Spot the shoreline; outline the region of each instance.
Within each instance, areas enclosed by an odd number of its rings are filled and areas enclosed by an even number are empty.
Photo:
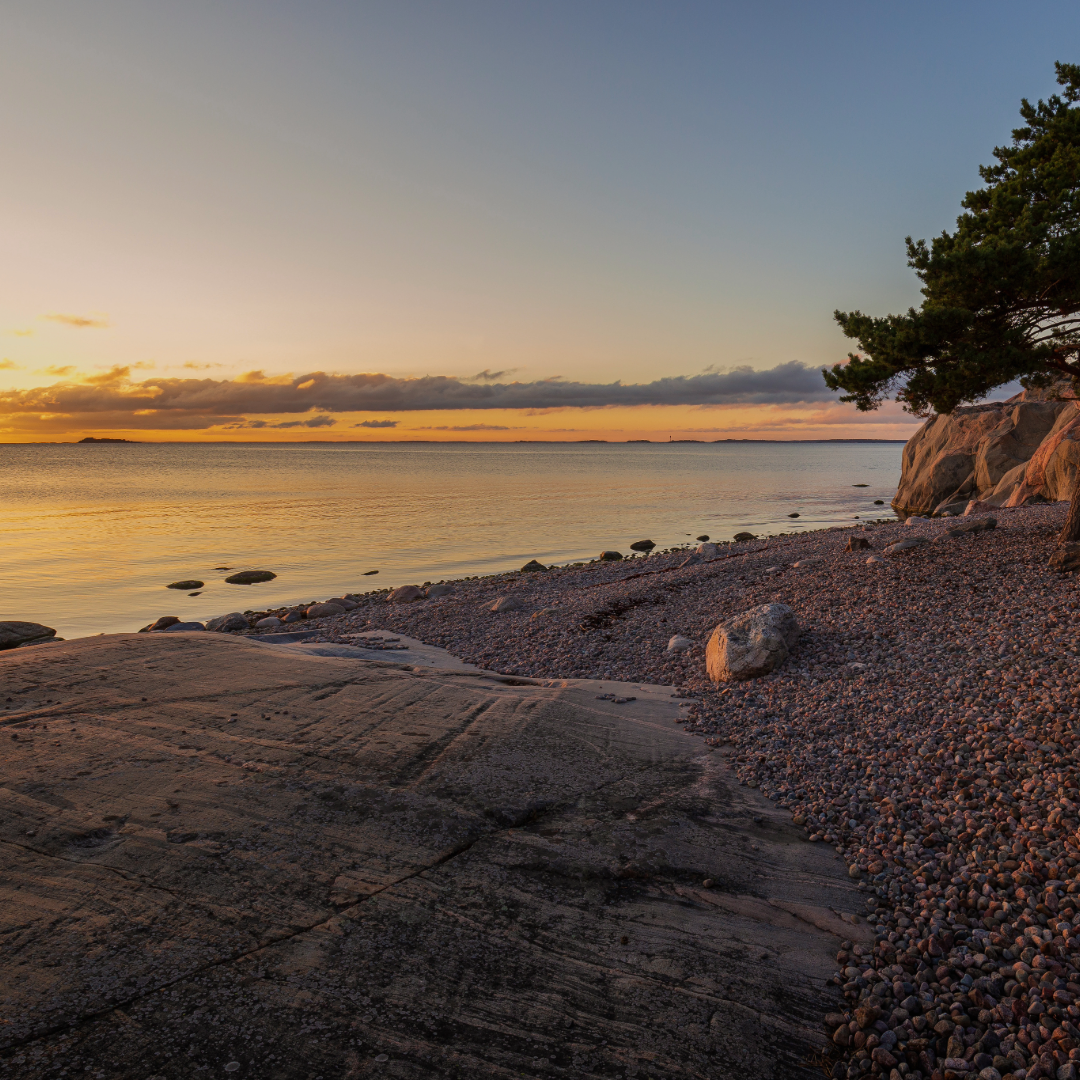
[[[1052,504],[996,511],[997,529],[867,561],[896,539],[942,535],[955,519],[836,528],[746,546],[742,556],[678,568],[686,553],[460,583],[454,596],[402,605],[364,596],[357,609],[324,624],[326,641],[378,627],[447,648],[462,660],[518,677],[581,677],[670,684],[695,699],[681,725],[725,754],[739,779],[791,813],[810,840],[832,844],[865,895],[875,945],[841,948],[833,981],[848,1006],[828,1018],[837,1076],[860,1076],[860,1060],[887,1076],[894,1061],[929,1080],[991,1068],[1016,1078],[1054,1075],[1066,1061],[1080,1062],[1080,1041],[1065,1027],[1080,1010],[1080,905],[1072,899],[1080,891],[1078,705],[1070,678],[1078,653],[1071,626],[1080,615],[1074,579],[1046,566],[1067,506]],[[714,686],[705,678],[703,645],[719,620],[772,600],[791,605],[803,629],[801,640],[777,673],[748,683]],[[1060,1012],[1050,1029],[1027,1018],[1036,1000]],[[497,615],[486,608],[503,593],[521,600],[522,610]],[[666,642],[676,632],[695,640],[689,654],[666,654]],[[872,551],[841,551],[852,535],[866,536]]]
[[[589,679],[672,686],[689,706],[675,722],[723,756],[737,779],[788,813],[809,842],[830,844],[864,897],[872,944],[853,936],[838,952],[831,988],[846,1003],[826,1017],[832,1076],[886,1075],[906,1061],[909,1076],[945,1080],[990,1069],[1015,1080],[1051,1075],[1068,1062],[1080,1063],[1080,990],[1080,771],[1077,764],[1080,693],[1074,698],[1076,582],[1046,566],[1067,506],[1048,504],[994,511],[996,529],[937,543],[956,518],[843,526],[732,546],[728,557],[687,563],[688,552],[457,581],[448,596],[387,604],[385,591],[352,595],[357,606],[342,615],[296,624],[320,641],[349,644],[376,631],[405,635],[444,649],[468,664],[522,679]],[[704,675],[704,644],[718,621],[774,600],[792,606],[803,633],[786,662],[773,674],[750,682],[715,686]],[[881,555],[887,544],[916,536],[928,542],[898,555]],[[695,643],[688,653],[667,653],[668,640],[679,633]],[[872,550],[842,550],[853,535],[868,539]],[[489,610],[501,596],[517,601],[517,609]]]

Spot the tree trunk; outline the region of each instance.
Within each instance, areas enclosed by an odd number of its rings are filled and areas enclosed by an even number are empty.
[[[1059,546],[1067,543],[1080,541],[1080,467],[1075,473],[1070,494],[1070,504],[1066,521],[1058,539]]]

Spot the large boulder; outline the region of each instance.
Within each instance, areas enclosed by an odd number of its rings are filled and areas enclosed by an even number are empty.
[[[0,621],[0,649],[10,649],[29,642],[46,640],[55,636],[56,630],[35,622],[11,621]]]
[[[799,637],[800,629],[791,608],[784,604],[773,603],[754,608],[717,625],[706,647],[706,665],[708,676],[715,682],[743,681],[765,675],[777,668],[786,658]]]
[[[1068,498],[1073,478],[1080,465],[1080,410],[1074,402],[1054,399],[1049,393],[1025,391],[1011,400],[957,409],[950,415],[933,415],[908,442],[903,452],[902,477],[892,505],[899,513],[960,513],[971,499],[993,507],[1021,505],[1030,501],[1056,501]]]
[[[211,619],[207,622],[205,628],[210,631],[219,632],[228,632],[248,629],[249,625],[247,618],[241,612],[234,612]]]

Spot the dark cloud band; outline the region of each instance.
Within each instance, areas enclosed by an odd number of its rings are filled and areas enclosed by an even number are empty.
[[[65,383],[48,387],[0,392],[0,414],[43,413],[77,415],[140,413],[161,419],[168,417],[229,418],[273,414],[455,410],[592,408],[616,406],[673,405],[790,404],[834,399],[818,369],[794,361],[760,372],[744,366],[725,372],[662,378],[646,384],[597,384],[554,379],[531,382],[482,383],[443,376],[402,379],[383,374],[344,375],[315,372],[285,380],[267,380],[256,375],[234,380],[153,378],[137,383],[117,381],[96,385]],[[325,416],[309,426],[328,426]]]

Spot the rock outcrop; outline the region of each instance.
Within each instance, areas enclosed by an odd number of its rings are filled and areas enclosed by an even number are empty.
[[[936,415],[929,419],[904,447],[901,483],[891,505],[899,514],[940,513],[961,514],[972,499],[993,507],[1016,506],[1033,501],[1067,500],[1080,459],[1080,406],[1068,400],[1038,400],[1040,395],[1026,392],[1008,401],[955,409],[951,415]]]

